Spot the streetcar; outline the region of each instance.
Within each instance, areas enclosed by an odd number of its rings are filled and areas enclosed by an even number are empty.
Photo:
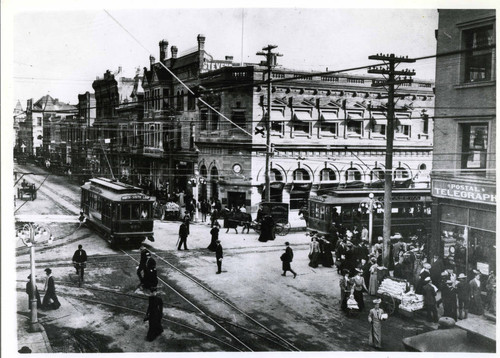
[[[113,246],[125,245],[124,244],[137,246],[147,239],[154,242],[153,227],[153,207],[154,199],[144,194],[140,188],[117,181],[105,178],[93,178],[81,186],[81,209],[87,222],[98,231],[102,233],[105,239]]]
[[[372,244],[376,241],[378,236],[383,236],[383,221],[384,211],[383,207],[384,195],[384,189],[343,189],[335,190],[330,194],[316,196],[309,199],[309,210],[308,229],[317,231],[331,240],[334,226],[341,223],[345,227],[351,229],[356,225],[360,232],[363,224],[369,227],[369,215],[366,204],[370,194],[373,193],[373,221]],[[392,189],[391,235],[399,233],[404,237],[418,235],[426,242],[428,238],[429,230],[431,226],[431,196],[430,189],[414,188]]]

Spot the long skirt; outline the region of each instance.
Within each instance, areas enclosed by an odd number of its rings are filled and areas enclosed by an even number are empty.
[[[309,257],[310,260],[309,265],[310,266],[314,268],[318,267],[319,256],[319,252],[314,252],[310,254]]]
[[[364,310],[364,306],[363,291],[360,291],[354,290],[354,295],[353,293],[354,298],[356,301],[358,305],[360,311],[362,311]]]
[[[155,338],[161,334],[164,330],[161,322],[162,320],[161,315],[157,314],[149,318],[149,329],[147,335],[147,340],[150,341],[154,340]]]
[[[382,337],[381,330],[382,326],[381,322],[377,321],[373,321],[371,324],[369,339],[369,345],[370,345],[377,348],[381,348],[382,346]]]
[[[376,295],[378,290],[378,283],[377,272],[370,274],[369,289],[369,294],[372,295]]]

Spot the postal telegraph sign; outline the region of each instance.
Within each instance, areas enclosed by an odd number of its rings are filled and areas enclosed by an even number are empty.
[[[432,180],[432,196],[443,198],[448,198],[479,203],[496,204],[496,191],[495,187],[481,184],[473,184],[457,183],[449,181],[437,180]]]

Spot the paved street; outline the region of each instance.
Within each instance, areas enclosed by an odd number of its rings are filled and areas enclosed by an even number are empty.
[[[163,259],[195,278],[253,318],[271,329],[303,351],[363,351],[372,349],[367,343],[369,329],[366,310],[355,317],[347,317],[340,311],[338,275],[335,268],[320,267],[313,269],[308,266],[308,240],[303,232],[292,232],[285,237],[277,237],[275,241],[259,242],[257,233],[243,234],[221,229],[220,237],[224,250],[223,273],[217,276],[214,254],[206,249],[210,241],[209,226],[203,223],[192,223],[188,240],[189,251],[177,251],[176,246],[179,223],[156,220],[155,225],[155,242],[145,242],[156,255],[158,274],[165,284],[160,283],[159,291],[165,302],[165,317],[190,326],[203,327],[203,331],[213,331],[217,328],[176,295],[167,283],[202,307],[211,299],[172,269]],[[134,291],[138,283],[133,258],[139,259],[138,250],[113,251],[101,237],[86,228],[70,223],[52,223],[55,239],[53,245],[39,248],[37,255],[38,288],[42,289],[43,268],[51,266],[62,306],[59,310],[42,312],[40,320],[44,325],[55,352],[168,351],[215,351],[232,349],[217,342],[206,343],[199,335],[171,323],[164,323],[166,330],[160,338],[151,343],[143,342],[148,326],[141,321],[147,306],[146,296]],[[402,339],[426,331],[425,325],[393,315],[384,325],[384,350],[403,350]],[[18,246],[17,265],[18,313],[28,315],[26,296],[22,289],[29,271],[28,249]],[[83,289],[74,287],[77,278],[69,261],[78,244],[82,244],[90,256]],[[296,279],[281,276],[281,262],[279,258],[283,250],[285,241],[289,241],[295,253],[292,267],[298,274]],[[49,177],[45,183],[51,191],[65,196],[68,201],[79,196],[73,185],[60,190],[61,177]],[[39,207],[42,215],[51,204],[41,195],[29,209],[33,213]],[[213,316],[224,317],[227,307],[221,304],[213,304],[207,308]],[[235,324],[241,324],[241,318],[229,318]],[[364,297],[371,308],[370,296]],[[129,306],[128,312],[120,307]]]

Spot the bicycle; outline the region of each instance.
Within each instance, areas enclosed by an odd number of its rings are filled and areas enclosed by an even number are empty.
[[[79,262],[74,262],[74,266],[77,271],[78,279],[78,287],[81,287],[81,285],[84,279],[83,280],[84,272],[84,268],[86,267],[86,263],[84,262],[77,263]]]

